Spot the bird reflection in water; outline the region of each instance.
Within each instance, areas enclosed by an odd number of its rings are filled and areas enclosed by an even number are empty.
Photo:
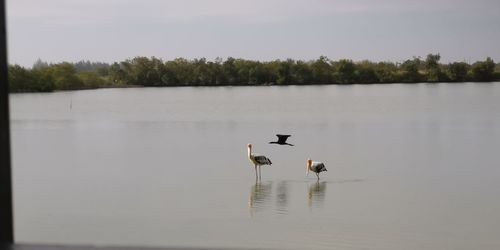
[[[272,191],[272,182],[267,182],[263,183],[257,180],[253,186],[252,184],[248,202],[248,206],[250,210],[250,214],[253,216],[254,213],[264,208],[269,205],[267,204],[269,203]]]
[[[280,181],[277,185],[277,195],[276,200],[277,212],[281,214],[285,214],[287,213],[288,199],[288,190],[287,192],[288,187],[288,183],[285,181]]]
[[[309,207],[315,206],[316,207],[323,204],[325,199],[325,195],[327,183],[325,182],[320,182],[319,180],[313,184],[312,183],[309,187],[308,194],[308,203]]]

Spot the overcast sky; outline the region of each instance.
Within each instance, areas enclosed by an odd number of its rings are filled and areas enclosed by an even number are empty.
[[[288,58],[308,60],[324,55],[334,60],[345,58],[356,60],[391,61],[397,62],[417,56],[425,57],[429,53],[440,53],[443,62],[460,61],[473,62],[491,56],[496,62],[500,61],[500,0],[326,0],[7,0],[9,62],[29,66],[37,59],[52,62],[88,60],[110,62],[119,61],[137,56],[153,56],[168,60],[180,57],[191,59],[204,57],[208,59],[232,57],[262,60],[284,59]]]

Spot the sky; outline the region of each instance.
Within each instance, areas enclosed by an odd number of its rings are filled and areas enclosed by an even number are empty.
[[[441,62],[465,61],[470,63],[490,57],[496,62],[500,62],[500,0],[274,0],[7,0],[8,63],[31,67],[38,58],[50,62],[90,60],[111,63],[139,56],[153,56],[166,60],[182,57],[189,59],[204,57],[209,60],[231,57],[265,61],[279,59],[311,60],[323,55],[333,60],[343,59],[400,62],[418,56],[423,57],[432,52],[441,54]]]

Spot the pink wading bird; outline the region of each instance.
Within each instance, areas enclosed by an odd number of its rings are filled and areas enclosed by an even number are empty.
[[[307,164],[306,166],[307,170],[306,175],[310,174],[309,173],[309,171],[315,172],[318,179],[319,181],[319,173],[324,171],[328,171],[327,170],[324,164],[325,163],[319,162],[314,162],[310,159],[307,160]]]
[[[260,167],[263,165],[271,165],[272,163],[270,159],[265,156],[261,155],[257,155],[252,154],[252,144],[248,144],[247,146],[248,152],[248,156],[249,160],[253,163],[255,167],[256,179],[261,179],[261,171]],[[257,166],[258,168],[258,176],[257,173]]]

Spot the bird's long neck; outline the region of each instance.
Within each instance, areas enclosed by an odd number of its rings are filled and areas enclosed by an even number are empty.
[[[251,147],[248,147],[247,152],[248,150],[248,158],[251,158],[252,154]]]

